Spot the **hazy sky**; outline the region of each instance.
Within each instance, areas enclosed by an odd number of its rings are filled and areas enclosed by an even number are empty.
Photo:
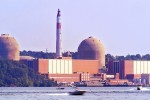
[[[11,36],[15,37],[19,44],[21,50],[44,51],[48,48],[48,52],[55,52],[56,36],[56,18],[58,7],[61,11],[62,19],[62,39],[63,51],[71,51],[75,52],[82,41],[90,36],[97,38],[102,41],[105,46],[106,52],[115,55],[140,54],[145,54],[150,53],[150,10],[150,0],[0,0],[0,32],[1,34],[5,33],[9,33]]]

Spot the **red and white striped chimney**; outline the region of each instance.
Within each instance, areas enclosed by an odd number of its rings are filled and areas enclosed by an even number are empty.
[[[60,11],[58,8],[57,19],[56,32],[56,58],[61,58],[62,56],[62,40],[61,33],[62,35],[61,30],[61,16]]]

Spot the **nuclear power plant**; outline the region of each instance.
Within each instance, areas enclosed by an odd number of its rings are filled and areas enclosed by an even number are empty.
[[[102,86],[101,82],[107,78],[109,76],[110,78],[110,75],[106,75],[106,73],[101,72],[101,70],[105,65],[105,50],[104,46],[101,41],[93,37],[87,37],[89,38],[82,40],[77,49],[77,53],[78,55],[77,59],[72,59],[72,57],[63,57],[62,54],[62,34],[61,30],[62,26],[61,19],[61,12],[58,8],[58,10],[56,18],[56,59],[36,59],[32,57],[26,56],[20,56],[19,46],[16,40],[12,37],[7,34],[2,34],[0,37],[0,56],[1,58],[11,60],[18,61],[22,62],[35,71],[43,75],[47,76],[47,78],[52,79],[53,79],[59,83],[67,83],[82,82],[86,82],[87,87],[88,86]],[[114,74],[114,76],[120,76],[114,72],[122,72],[117,70],[118,71],[113,72],[114,66],[112,68],[111,65],[109,69],[112,69],[112,71],[109,70],[110,74]],[[127,81],[122,81],[125,82]]]
[[[101,69],[104,65],[105,67],[105,50],[103,45],[101,41],[95,38],[91,37],[88,38],[82,41],[81,42],[78,48],[78,59],[72,59],[72,57],[63,57],[62,54],[62,34],[61,30],[62,26],[61,19],[61,12],[58,8],[58,10],[56,18],[56,59],[24,59],[30,57],[21,57],[21,61],[24,61],[28,66],[32,67],[36,71],[43,75],[46,75],[49,79],[53,79],[60,83],[67,82],[75,82],[88,81],[95,80],[95,79],[94,75],[97,74],[101,75],[100,74],[99,69]],[[98,80],[102,79],[100,78],[101,79],[96,79]],[[103,73],[102,75],[104,77]]]
[[[82,41],[81,42],[78,48],[78,59],[72,59],[72,57],[63,57],[62,54],[62,38],[61,25],[62,27],[61,18],[61,11],[58,9],[56,20],[56,59],[34,59],[33,57],[25,56],[20,56],[19,50],[19,46],[16,40],[12,37],[11,37],[7,34],[2,34],[0,37],[0,57],[4,58],[5,59],[19,61],[19,60],[27,65],[32,68],[39,73],[43,75],[46,75],[49,79],[53,79],[57,81],[58,83],[69,82],[75,82],[88,81],[95,80],[95,79],[94,75],[100,73],[99,70],[100,69],[104,66],[105,66],[105,50],[103,45],[101,41],[95,38],[91,37],[88,38]],[[103,73],[100,77],[102,76],[104,77]],[[98,80],[102,79],[100,78],[101,79],[96,79]]]
[[[24,59],[27,57],[24,57],[23,61],[27,60],[26,61],[25,63],[30,67],[35,68],[33,69],[43,75],[46,75],[49,79],[53,79],[57,81],[59,83],[67,83],[78,82],[83,84],[83,81],[88,86],[101,86],[104,82],[105,80],[105,85],[128,85],[126,84],[132,85],[132,83],[137,84],[135,83],[139,81],[137,80],[146,80],[144,81],[146,84],[150,84],[149,79],[150,81],[150,74],[149,76],[150,70],[150,61],[108,61],[108,62],[107,66],[108,70],[103,71],[104,66],[106,66],[105,63],[105,48],[102,42],[99,40],[93,37],[87,37],[89,38],[83,40],[79,45],[77,50],[78,58],[76,59],[72,59],[71,57],[67,57],[67,58],[62,56],[62,34],[61,30],[62,26],[61,19],[61,13],[59,9],[57,13],[56,24],[56,59]]]
[[[56,20],[56,58],[54,59],[41,59],[43,58],[36,59],[32,57],[26,56],[20,56],[19,49],[19,45],[15,39],[15,38],[10,36],[7,34],[2,34],[0,37],[0,58],[22,62],[35,71],[43,75],[47,76],[47,78],[52,79],[53,79],[59,83],[75,83],[77,82],[86,83],[87,86],[101,86],[105,81],[106,85],[122,85],[131,84],[135,82],[133,81],[139,82],[139,80],[144,80],[142,81],[146,84],[150,84],[150,61],[132,61],[134,60],[115,61],[111,60],[107,62],[107,66],[108,70],[104,70],[105,66],[105,48],[102,42],[102,41],[99,40],[91,36],[83,40],[82,40],[77,49],[77,57],[76,59],[72,59],[72,57],[63,57],[62,54],[62,34],[61,30],[62,26],[61,19],[61,11],[58,9]],[[79,84],[82,85],[84,84]]]

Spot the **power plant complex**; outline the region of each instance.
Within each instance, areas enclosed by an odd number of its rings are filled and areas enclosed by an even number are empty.
[[[20,56],[20,54],[19,45],[15,39],[7,34],[2,34],[0,37],[0,57],[4,59],[19,61],[20,61],[31,67],[40,74],[45,75],[50,79],[54,79],[55,80],[59,83],[69,83],[82,82],[86,83],[86,85],[90,86],[94,86],[96,83],[96,86],[101,86],[102,84],[100,83],[104,82],[108,85],[116,85],[131,84],[130,82],[134,83],[134,84],[140,80],[146,84],[150,84],[149,79],[150,81],[150,61],[134,61],[130,60],[130,61],[126,60],[122,61],[108,61],[107,68],[109,69],[104,71],[103,69],[106,65],[105,64],[105,50],[104,46],[101,41],[93,37],[89,37],[83,40],[79,45],[77,49],[78,57],[77,59],[73,59],[70,57],[63,57],[62,54],[62,42],[61,21],[61,13],[59,9],[57,14],[56,31],[56,59],[36,59],[32,57],[24,56]]]
[[[33,64],[34,67],[36,71],[37,71],[41,74],[44,74],[51,78],[58,81],[56,82],[75,82],[86,81],[90,81],[90,75],[96,74],[99,73],[99,69],[103,67],[101,66],[105,66],[105,52],[104,47],[100,41],[95,38],[91,37],[88,38],[82,41],[78,48],[78,59],[73,59],[70,57],[63,57],[62,54],[62,45],[61,21],[61,13],[59,9],[57,14],[56,33],[56,59],[37,59]]]

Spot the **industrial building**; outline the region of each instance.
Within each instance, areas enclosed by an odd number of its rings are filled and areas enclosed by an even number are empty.
[[[95,74],[100,73],[98,72],[99,66],[99,60],[86,60],[70,59],[25,59],[27,60],[23,59],[21,61],[30,67],[31,67],[36,71],[40,73],[40,74],[47,75],[48,78],[56,80],[58,82],[75,82],[86,81],[90,81],[90,76],[91,76]]]
[[[34,59],[31,57],[20,57],[21,61],[28,65],[28,66],[33,68],[33,69],[41,74],[46,75],[47,75],[48,78],[56,80],[58,82],[77,82],[86,81],[90,81],[94,79],[94,74],[99,74],[99,69],[103,67],[105,64],[105,52],[104,47],[101,42],[97,39],[92,37],[89,37],[81,42],[78,48],[78,52],[80,52],[78,55],[78,59],[73,59],[70,57],[58,57],[58,59]],[[104,77],[98,77],[97,80],[102,80],[100,79]],[[89,54],[93,53],[92,54],[92,55]],[[89,55],[91,56],[88,56]]]
[[[37,59],[34,64],[35,66],[34,68],[41,74],[47,74],[49,78],[53,78],[53,79],[58,81],[59,82],[72,82],[89,81],[90,79],[90,75],[99,73],[99,69],[105,66],[105,50],[103,45],[98,39],[91,37],[90,37],[86,39],[81,42],[78,48],[78,59],[71,59],[73,58],[68,59],[64,59],[62,56],[62,43],[61,20],[61,13],[59,9],[58,8],[56,27],[56,58],[58,59]]]
[[[119,74],[119,78],[122,79],[127,79],[134,82],[135,81],[142,82],[142,80],[146,79],[145,82],[146,80],[148,84],[149,83],[150,67],[150,61],[145,61],[141,60],[143,61],[137,60],[124,60],[120,61],[109,61],[108,68],[108,74],[111,74],[116,75],[117,73]]]

